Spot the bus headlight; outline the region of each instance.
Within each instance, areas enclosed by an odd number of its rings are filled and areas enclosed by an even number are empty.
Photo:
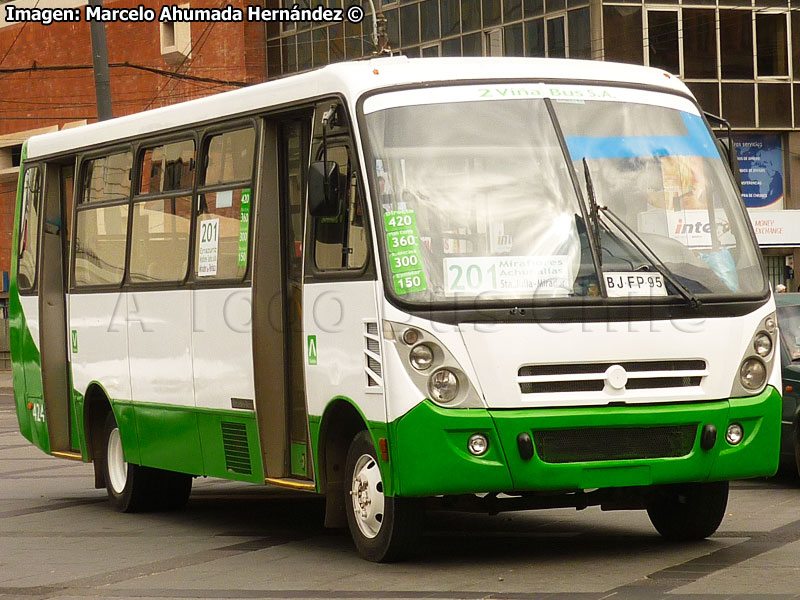
[[[458,328],[443,326],[440,334],[448,337],[441,339],[429,331],[415,324],[393,322],[386,320],[383,324],[384,339],[395,349],[405,372],[419,393],[419,401],[426,400],[448,409],[463,408],[486,408],[480,388],[470,378],[475,376],[462,368],[452,349],[466,357],[466,351],[461,333]],[[387,351],[385,376],[393,378],[390,355]]]
[[[765,319],[764,324],[765,327],[769,333],[774,334],[777,328],[777,324],[775,316],[771,315]]]
[[[430,394],[435,401],[445,403],[452,401],[457,397],[459,389],[458,379],[452,371],[446,368],[442,368],[431,375],[428,386]]]
[[[404,331],[402,335],[402,340],[408,345],[414,345],[419,339],[420,335],[418,331],[412,328],[409,328]]]
[[[419,344],[412,349],[409,356],[409,359],[413,367],[419,371],[423,371],[430,368],[434,359],[434,353],[430,346],[426,344]]]
[[[772,312],[762,318],[755,328],[739,364],[738,376],[734,375],[731,390],[731,397],[738,397],[751,396],[763,392],[771,376],[781,372],[775,366],[777,352],[777,328],[776,313]]]
[[[773,344],[771,337],[765,332],[759,332],[754,339],[753,347],[757,354],[763,358],[767,357],[772,352]]]
[[[767,368],[761,360],[754,358],[747,358],[741,365],[739,374],[741,385],[748,390],[758,390],[765,384],[767,375]]]

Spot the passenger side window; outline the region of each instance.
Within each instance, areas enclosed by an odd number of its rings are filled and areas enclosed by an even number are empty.
[[[249,127],[213,135],[205,144],[204,166],[196,204],[197,217],[195,226],[194,275],[200,280],[241,280],[245,275],[248,263],[252,198],[253,163],[255,152],[255,129]]]
[[[147,148],[143,151],[139,174],[139,191],[133,202],[129,275],[130,281],[140,283],[175,282],[184,280],[187,271],[191,214],[191,193],[195,168],[195,141],[183,140]]]
[[[195,163],[195,144],[193,140],[184,140],[145,149],[142,158],[140,184],[138,194],[156,194],[182,190],[191,189]]]
[[[25,173],[22,200],[22,219],[20,224],[18,258],[18,268],[17,283],[19,290],[24,291],[33,289],[36,277],[39,219],[41,207],[41,176],[39,167],[31,167]]]
[[[130,197],[132,152],[122,152],[87,161],[84,167],[84,176],[82,193],[80,203],[85,204],[96,202],[109,202],[117,200],[127,201]]]
[[[128,216],[128,205],[131,186],[132,152],[119,152],[84,162],[81,180],[81,186],[75,221],[74,279],[76,287],[103,285],[117,285],[121,283],[124,271]]]
[[[321,270],[361,269],[365,264],[367,259],[367,242],[361,198],[359,174],[348,146],[328,146],[327,160],[336,162],[339,168],[340,188],[343,192],[343,200],[340,206],[339,214],[333,217],[322,217],[314,219],[315,237],[314,255],[316,267]],[[317,159],[322,160],[321,151]]]

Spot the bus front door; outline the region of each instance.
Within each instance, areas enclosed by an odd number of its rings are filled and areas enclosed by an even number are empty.
[[[265,471],[267,479],[314,480],[309,451],[307,415],[303,366],[302,298],[303,286],[302,282],[305,180],[310,140],[311,112],[265,120],[264,152],[261,166],[263,178],[257,213],[256,241],[253,278],[253,351],[257,410]]]
[[[69,240],[74,188],[74,161],[65,164],[47,163],[45,167],[43,193],[43,217],[39,281],[40,343],[43,395],[51,452],[69,455],[79,450],[74,418],[69,369],[69,351],[66,313]]]

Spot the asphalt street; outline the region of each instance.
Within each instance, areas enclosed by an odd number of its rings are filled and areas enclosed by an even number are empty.
[[[0,375],[0,598],[50,599],[107,598],[125,599],[168,598],[452,599],[517,599],[580,600],[665,598],[699,600],[800,599],[800,481],[791,473],[771,479],[733,483],[727,516],[717,534],[707,541],[685,544],[667,544],[656,533],[644,512],[602,512],[598,509],[529,511],[495,516],[454,513],[430,513],[418,557],[408,562],[386,565],[368,563],[357,557],[346,531],[323,529],[323,501],[313,496],[276,489],[208,479],[197,479],[187,508],[177,512],[128,515],[114,512],[105,500],[105,490],[93,490],[91,465],[45,456],[18,433],[9,388]]]

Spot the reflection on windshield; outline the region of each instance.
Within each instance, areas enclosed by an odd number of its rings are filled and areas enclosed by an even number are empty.
[[[475,86],[394,92],[371,97],[364,103],[374,179],[376,183],[393,293],[415,302],[438,302],[464,298],[515,301],[539,297],[622,296],[663,296],[679,294],[676,288],[627,236],[614,227],[587,225],[572,179],[574,174],[586,199],[583,159],[591,169],[597,203],[610,209],[643,240],[678,283],[694,294],[753,294],[762,291],[764,281],[753,244],[731,182],[710,135],[694,105],[682,98],[642,91],[564,86],[548,89],[539,84],[518,86],[501,94]],[[544,98],[555,98],[552,103],[576,172],[571,172]],[[590,235],[600,242],[603,281],[599,281],[589,242]],[[566,89],[573,94],[568,101],[559,99]]]
[[[720,294],[741,292],[752,293],[761,291],[763,279],[753,247],[749,244],[733,188],[714,142],[699,115],[669,107],[617,102],[604,102],[577,104],[554,100],[554,107],[576,168],[584,158],[590,164],[597,201],[607,206],[639,235],[690,292]]]

